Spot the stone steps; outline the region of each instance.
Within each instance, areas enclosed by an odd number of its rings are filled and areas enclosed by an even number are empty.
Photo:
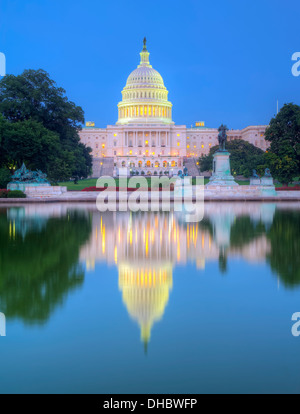
[[[183,160],[184,167],[186,167],[188,171],[188,175],[192,177],[200,176],[199,175],[199,170],[196,163],[196,159],[194,158],[184,157]]]
[[[94,178],[98,178],[102,176],[113,176],[114,166],[114,158],[112,157],[103,157],[101,158],[93,158],[93,171],[92,175]]]

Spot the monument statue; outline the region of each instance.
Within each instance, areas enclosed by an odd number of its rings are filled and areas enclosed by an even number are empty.
[[[219,150],[214,153],[213,158],[213,172],[209,182],[206,186],[217,186],[232,187],[238,185],[235,181],[233,176],[231,175],[230,158],[230,153],[226,151],[225,145],[227,140],[227,133],[228,129],[227,126],[222,124],[218,129],[219,132],[218,136],[219,146]]]
[[[179,177],[183,179],[183,178],[188,176],[188,170],[185,166],[182,172],[182,170],[179,170],[177,176],[178,174],[178,178]]]
[[[222,124],[218,129],[219,133],[218,135],[219,147],[219,151],[221,152],[226,152],[225,145],[227,141],[227,133],[226,133],[228,130],[227,126]]]
[[[259,177],[256,170],[254,168],[253,170],[253,178],[259,178]]]
[[[272,177],[271,173],[269,168],[266,168],[265,171],[265,175],[263,176],[268,177]]]
[[[47,179],[47,175],[43,173],[43,172],[39,170],[35,171],[31,171],[27,169],[24,163],[23,163],[20,169],[16,170],[14,174],[12,176],[12,183],[17,184],[22,183],[32,183],[45,184],[49,184],[49,183]]]

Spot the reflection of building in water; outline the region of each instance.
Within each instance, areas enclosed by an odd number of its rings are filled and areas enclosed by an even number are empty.
[[[154,323],[162,318],[164,311],[169,299],[169,291],[172,287],[172,268],[170,264],[166,264],[161,266],[145,267],[128,263],[122,263],[119,267],[119,287],[122,292],[124,302],[131,317],[138,322],[141,329],[141,338],[146,347],[151,337],[151,329]]]
[[[264,233],[243,245],[231,247],[231,230],[237,218],[244,215],[263,222],[265,214],[265,207],[260,204],[242,204],[210,203],[207,208],[205,223],[182,223],[180,214],[163,212],[131,213],[94,213],[93,218],[93,231],[90,241],[81,251],[81,260],[85,261],[87,269],[93,269],[96,262],[103,261],[111,265],[117,265],[119,273],[119,286],[122,292],[124,302],[129,313],[140,325],[142,340],[147,343],[150,337],[150,332],[154,322],[160,320],[163,314],[169,298],[169,292],[172,286],[172,275],[174,266],[190,262],[195,263],[198,269],[204,269],[206,261],[218,261],[221,253],[228,257],[242,257],[250,262],[263,261],[269,251],[269,244]],[[268,222],[271,214],[267,214]]]

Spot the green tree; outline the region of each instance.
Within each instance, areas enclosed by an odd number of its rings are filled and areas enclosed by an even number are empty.
[[[5,76],[0,82],[0,113],[13,125],[22,122],[26,127],[26,122],[35,122],[40,124],[46,129],[59,137],[61,148],[58,148],[59,151],[65,151],[73,155],[72,163],[70,167],[64,171],[64,175],[68,172],[69,178],[73,176],[87,177],[90,173],[92,164],[91,149],[80,143],[80,139],[78,133],[84,120],[84,114],[82,108],[69,101],[65,94],[65,90],[57,86],[55,82],[50,78],[47,72],[40,70],[26,70],[19,76],[9,75]],[[56,163],[52,159],[52,163],[59,164],[60,155],[57,151]],[[25,161],[31,163],[32,157]],[[36,143],[34,139],[33,146],[35,148]],[[44,167],[42,170],[46,172],[44,163]],[[17,132],[22,134],[22,130]]]
[[[29,169],[41,169],[48,173],[49,173],[49,162],[55,157],[59,157],[59,154],[62,148],[60,142],[58,134],[52,132],[47,129],[39,122],[38,122],[31,119],[8,124],[2,143],[2,151],[7,164],[14,164],[16,168],[19,168],[24,161]]]
[[[288,185],[296,175],[299,171],[299,165],[295,159],[295,158],[289,155],[285,155],[280,157],[273,153],[268,153],[266,157],[268,165],[272,172],[273,176],[283,184]]]
[[[81,287],[84,281],[84,270],[79,261],[80,248],[86,243],[90,236],[91,224],[89,215],[75,210],[68,210],[67,216],[46,218],[35,215],[24,214],[24,207],[18,207],[0,211],[0,264],[1,268],[0,289],[0,308],[7,318],[19,318],[27,324],[42,324],[46,322],[57,307],[62,305],[70,292]],[[15,232],[10,231],[13,222],[15,227]]]
[[[11,175],[10,171],[6,168],[2,167],[4,168],[0,168],[0,189],[6,189],[7,185],[10,181],[11,179]]]
[[[283,282],[286,287],[293,288],[300,285],[300,257],[299,253],[300,249],[300,235],[299,231],[300,225],[300,214],[298,210],[291,211],[277,210],[271,227],[267,234],[267,236],[271,244],[271,249],[267,259],[273,272],[277,274]]]
[[[237,139],[227,143],[226,148],[231,154],[230,160],[231,164],[232,173],[236,173],[236,175],[242,175],[246,177],[251,177],[253,169],[257,169],[258,166],[264,166],[266,169],[265,162],[265,152],[251,144],[246,141]],[[215,146],[210,149],[210,153],[206,156],[202,156],[199,160],[199,163],[201,171],[207,171],[212,169],[213,161],[213,156],[215,152],[219,150],[219,146]]]
[[[270,142],[270,146],[267,157],[270,169],[274,177],[286,184],[292,181],[294,177],[299,176],[300,170],[300,106],[290,103],[284,105],[276,117],[272,118],[265,134],[266,140]]]

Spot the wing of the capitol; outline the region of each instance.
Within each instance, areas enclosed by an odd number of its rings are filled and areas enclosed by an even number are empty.
[[[105,128],[97,128],[91,121],[80,132],[80,138],[83,143],[92,148],[93,164],[93,178],[102,175],[117,176],[126,167],[136,174],[153,175],[173,175],[183,168],[183,164],[188,167],[189,175],[197,175],[196,163],[198,158],[209,153],[210,148],[218,144],[218,128],[207,128],[203,122],[196,122],[194,127],[188,128],[184,125],[176,125],[172,119],[172,104],[168,99],[168,91],[165,86],[162,76],[150,65],[149,55],[144,38],[144,46],[140,54],[141,61],[137,68],[130,74],[122,93],[122,100],[118,105],[118,120],[116,125],[109,125]],[[228,130],[228,141],[236,139],[242,139],[266,151],[268,145],[264,137],[266,125],[259,126],[249,126],[241,130]]]

